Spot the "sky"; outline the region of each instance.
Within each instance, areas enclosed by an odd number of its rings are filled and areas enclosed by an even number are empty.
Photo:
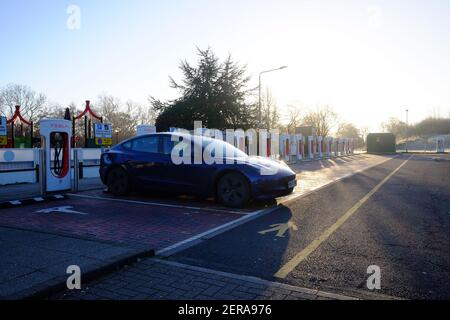
[[[177,92],[169,87],[169,75],[180,80],[179,62],[184,59],[196,63],[196,47],[205,48],[210,46],[221,59],[230,54],[240,63],[246,66],[251,79],[249,87],[257,87],[259,72],[285,65],[289,68],[262,75],[262,86],[269,88],[281,112],[285,115],[288,105],[296,105],[306,110],[321,105],[328,105],[334,108],[342,120],[376,131],[380,129],[380,123],[391,117],[405,119],[405,110],[409,109],[409,122],[417,122],[430,115],[449,116],[450,109],[450,0],[368,1],[362,0],[318,1],[214,0],[159,1],[143,0],[74,0],[70,1],[38,0],[0,0],[0,87],[10,83],[24,84],[39,92],[45,93],[50,101],[66,105],[73,101],[80,105],[87,99],[94,100],[101,94],[111,94],[125,101],[130,99],[143,104],[149,95],[162,99],[177,97]]]

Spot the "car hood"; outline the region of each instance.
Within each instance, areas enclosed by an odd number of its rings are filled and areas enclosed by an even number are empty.
[[[249,157],[231,158],[234,160],[259,170],[261,175],[273,175],[281,172],[285,174],[295,174],[285,162],[264,157],[256,156],[247,156]]]

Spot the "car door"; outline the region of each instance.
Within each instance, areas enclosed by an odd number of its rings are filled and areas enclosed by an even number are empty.
[[[211,181],[214,175],[213,174],[216,169],[216,165],[212,164],[210,165],[203,163],[197,164],[193,163],[194,156],[193,155],[194,150],[192,141],[191,148],[190,163],[175,164],[171,158],[171,154],[176,142],[173,141],[171,135],[164,135],[162,138],[163,153],[167,158],[168,165],[166,167],[167,171],[167,175],[174,190],[181,192],[207,194],[211,188]]]
[[[167,165],[165,158],[161,152],[161,138],[157,135],[149,135],[141,137],[132,140],[130,148],[132,153],[132,156],[128,162],[131,172],[136,181],[144,187],[157,188],[166,188],[168,185],[168,178],[165,173],[167,172],[164,167]]]

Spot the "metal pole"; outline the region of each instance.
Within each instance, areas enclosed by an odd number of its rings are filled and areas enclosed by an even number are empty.
[[[262,74],[275,71],[280,70],[287,68],[287,66],[283,66],[275,69],[266,70],[259,73],[259,84],[258,89],[259,87],[259,117],[258,115],[259,121],[259,126],[262,126],[262,122],[261,124],[262,118],[262,111],[261,92],[261,78]],[[266,128],[269,130],[270,130],[270,128]]]
[[[38,152],[39,156],[39,191],[41,196],[45,196],[47,195],[46,174],[46,157],[45,146],[45,142],[43,139],[41,143],[42,145]]]
[[[89,147],[88,146],[88,132],[87,125],[88,127],[87,120],[87,116],[85,116],[84,119],[84,125],[85,141],[85,148]]]
[[[73,190],[74,192],[78,192],[79,190],[79,158],[78,149],[74,148],[73,151],[73,165],[74,171],[73,173],[74,177]]]
[[[260,73],[259,76],[259,88],[258,86],[259,90],[259,123],[261,127],[262,115],[261,94],[261,77],[262,73]],[[271,128],[267,128],[268,130]]]
[[[408,151],[408,109],[406,109],[406,138],[405,147],[407,153]]]
[[[30,148],[33,148],[33,131],[34,127],[33,129],[34,125],[32,120],[31,122],[30,129]]]

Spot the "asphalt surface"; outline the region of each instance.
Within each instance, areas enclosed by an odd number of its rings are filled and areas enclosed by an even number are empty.
[[[292,201],[269,214],[240,226],[175,255],[169,259],[189,264],[239,274],[254,276],[273,281],[367,298],[384,295],[416,299],[450,299],[450,157],[445,155],[436,160],[434,155],[416,155],[411,158],[352,214],[327,237],[323,238],[324,232],[330,229],[357,203],[407,159],[410,155],[402,155],[377,166],[332,184],[316,192]],[[319,245],[284,278],[274,277],[278,271],[312,243],[319,240]],[[367,267],[375,264],[381,268],[381,290],[367,290]],[[290,221],[288,230],[284,233],[280,225]]]

